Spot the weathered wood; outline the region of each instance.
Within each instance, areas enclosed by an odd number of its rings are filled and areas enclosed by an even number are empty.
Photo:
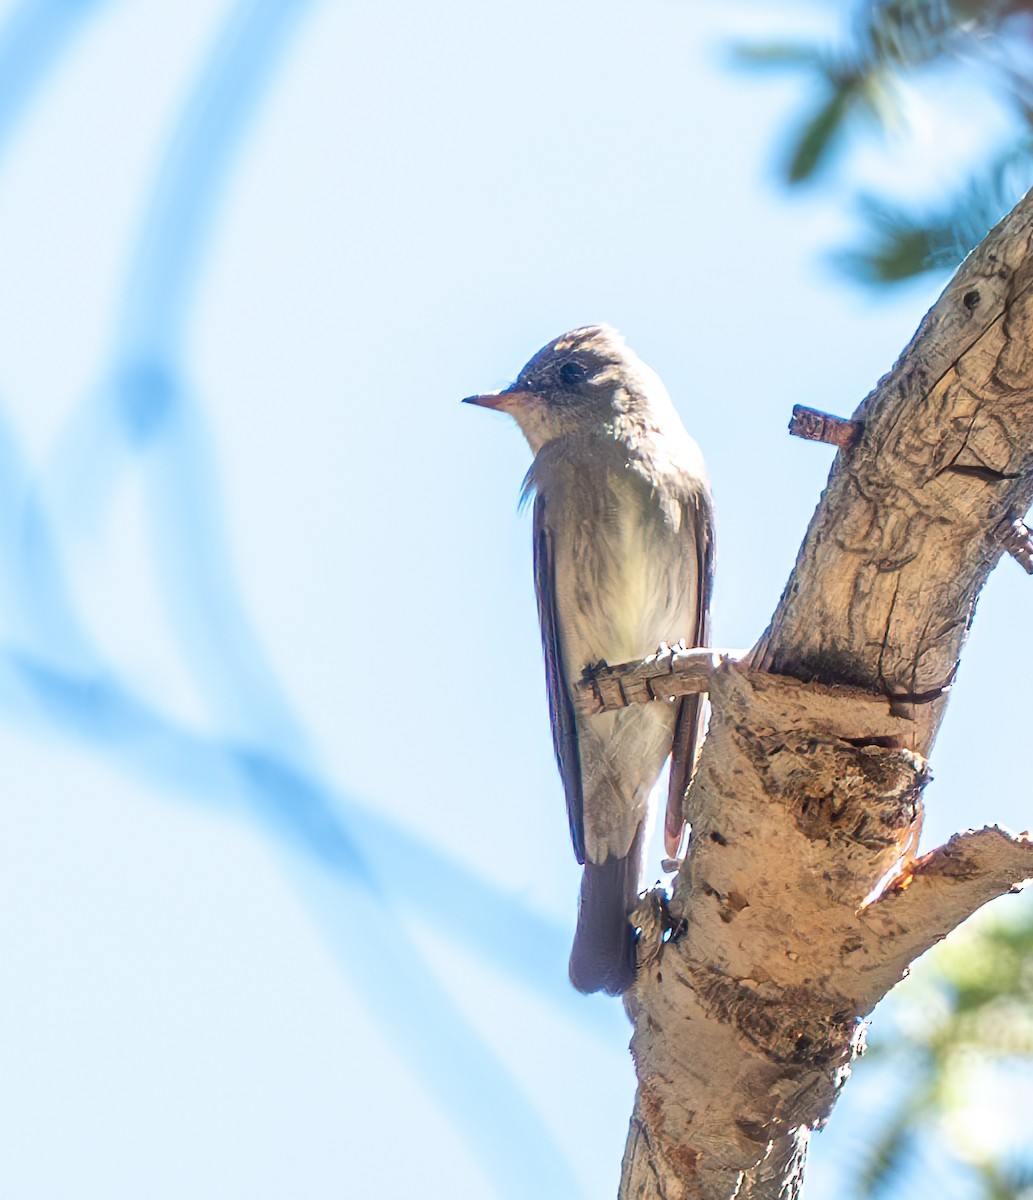
[[[588,716],[626,707],[630,704],[669,699],[679,696],[706,692],[713,675],[725,662],[738,660],[746,656],[747,651],[720,651],[703,648],[670,647],[663,644],[656,653],[641,661],[611,666],[605,663],[586,669],[582,678],[572,689],[573,702],[580,715]]]
[[[965,262],[895,366],[857,410],[858,440],[836,462],[770,626],[744,665],[725,660],[710,674],[711,728],[686,805],[694,832],[669,904],[658,898],[640,911],[650,918],[635,986],[626,997],[639,1087],[621,1176],[623,1200],[765,1200],[798,1195],[809,1131],[826,1120],[858,1047],[864,1018],[918,955],[986,901],[1033,875],[1032,843],[992,828],[963,835],[915,860],[927,763],[980,591],[1008,536],[1033,499],[1033,198],[1028,196]],[[668,939],[661,943],[651,915],[662,915]]]
[[[794,405],[788,429],[792,435],[803,439],[833,444],[844,450],[852,449],[863,432],[863,425],[859,422],[846,419],[802,405]]]
[[[850,994],[855,996],[866,1012],[903,976],[910,962],[953,930],[979,907],[1006,892],[1019,890],[1017,884],[1033,876],[1033,843],[1027,834],[1015,835],[995,825],[956,834],[946,843],[911,863],[898,877],[889,880],[879,894],[857,913],[864,941],[852,963],[843,962],[841,980]]]
[[[964,262],[896,364],[858,408],[852,419],[863,424],[863,435],[849,455],[839,454],[771,624],[755,650],[755,665],[781,673],[903,695],[933,696],[953,680],[979,592],[1003,550],[994,532],[1003,521],[1023,517],[1033,501],[1033,287],[1033,200],[1028,195]],[[942,716],[945,698],[916,711],[915,750],[928,753]]]

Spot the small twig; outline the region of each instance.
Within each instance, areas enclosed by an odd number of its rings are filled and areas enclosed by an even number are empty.
[[[1008,518],[996,529],[996,535],[1006,550],[1027,573],[1033,575],[1033,533],[1020,518]]]
[[[843,418],[801,405],[795,405],[788,428],[791,434],[804,439],[823,442],[835,445],[844,451],[848,451],[856,445],[863,431],[863,423]]]
[[[726,663],[740,661],[748,652],[743,650],[714,650],[706,648],[671,647],[662,644],[655,654],[640,662],[631,662],[612,667],[604,662],[585,669],[583,676],[574,689],[574,704],[580,715],[593,715],[638,703],[665,699],[707,691],[715,673]]]

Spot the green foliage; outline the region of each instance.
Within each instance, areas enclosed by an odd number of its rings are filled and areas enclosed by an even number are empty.
[[[826,101],[805,124],[798,137],[787,168],[787,175],[790,183],[798,183],[810,178],[828,157],[830,150],[841,135],[845,121],[853,105],[856,93],[852,87],[844,86],[831,92]]]
[[[1033,179],[1033,0],[867,0],[855,5],[838,45],[831,47],[803,42],[778,42],[737,47],[735,59],[748,69],[778,69],[795,74],[810,85],[808,105],[789,131],[779,174],[792,187],[829,182],[834,163],[847,161],[863,129],[895,130],[907,123],[900,99],[902,85],[936,76],[946,89],[956,71],[979,83],[1009,115],[1016,133],[1012,144],[973,164],[968,180],[924,209],[886,195],[864,193],[851,199],[864,229],[860,245],[835,255],[838,265],[855,280],[870,285],[885,285],[932,270],[953,267],[1018,198]]]
[[[1025,141],[995,163],[986,165],[980,176],[972,178],[938,209],[909,209],[866,193],[858,200],[858,208],[867,232],[863,245],[835,254],[835,259],[847,274],[862,282],[875,285],[897,282],[930,270],[953,268],[1009,209],[1033,181],[1033,155]]]
[[[892,1098],[867,1142],[854,1181],[855,1196],[870,1200],[891,1196],[903,1170],[914,1160],[923,1142],[936,1141],[938,1159],[948,1155],[954,1172],[964,1178],[967,1193],[982,1200],[1033,1200],[1033,1156],[1028,1149],[999,1145],[983,1125],[975,1126],[969,1100],[990,1090],[1005,1098],[1009,1079],[1033,1069],[1033,905],[1025,902],[1006,916],[997,908],[967,924],[925,960],[890,1001],[878,1025],[884,1029],[868,1051]]]

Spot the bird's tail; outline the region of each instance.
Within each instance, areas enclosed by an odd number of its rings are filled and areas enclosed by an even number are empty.
[[[635,933],[627,917],[637,904],[640,837],[636,838],[629,855],[621,858],[611,856],[602,865],[586,861],[581,886],[577,926],[569,962],[569,976],[575,988],[585,993],[602,991],[614,996],[622,994],[634,982],[636,967]]]

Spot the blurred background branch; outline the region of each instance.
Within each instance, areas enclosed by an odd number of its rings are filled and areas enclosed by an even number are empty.
[[[866,1132],[857,1131],[846,1159],[853,1174],[847,1194],[868,1200],[898,1195],[922,1174],[929,1159],[938,1159],[969,1194],[984,1200],[1027,1200],[1033,1192],[1033,1155],[1028,1137],[1028,1113],[1020,1096],[1033,1052],[1033,910],[1027,897],[1016,910],[995,909],[974,919],[927,959],[882,1008],[876,1022],[879,1031],[868,1049],[865,1086],[883,1099]],[[995,1116],[988,1119],[988,1103],[995,1107]]]
[[[554,984],[564,973],[565,937],[557,927],[530,914],[521,903],[387,818],[364,811],[329,788],[316,765],[304,727],[279,682],[236,586],[222,520],[215,458],[203,411],[187,382],[182,349],[220,200],[240,147],[309,4],[278,0],[243,0],[232,7],[164,151],[127,273],[122,311],[99,384],[70,412],[40,475],[26,469],[10,430],[5,437],[3,582],[19,636],[0,659],[8,719],[23,720],[29,712],[52,733],[73,737],[155,783],[253,820],[287,856],[284,867],[310,905],[365,1009],[449,1119],[502,1197],[527,1197],[542,1183],[573,1196],[579,1191],[559,1145],[511,1074],[460,1011],[406,931],[398,908],[415,907],[424,921],[560,1005],[573,1007],[573,996]],[[60,543],[71,535],[89,547],[107,521],[124,473],[141,472],[153,565],[182,662],[207,703],[210,733],[182,729],[134,692],[95,644],[77,610]],[[38,90],[64,42],[97,4],[43,4],[19,7],[0,34],[0,57],[17,61],[0,98],[0,131]],[[318,870],[299,876],[289,860],[300,851]],[[399,859],[409,864],[404,887],[391,883]],[[514,1141],[523,1151],[501,1172]]]
[[[873,133],[888,139],[908,132],[923,106],[922,96],[942,97],[956,81],[979,90],[1001,110],[1009,127],[1001,145],[986,144],[968,161],[959,161],[954,185],[921,200],[904,200],[890,188],[876,193],[848,183],[841,193],[855,209],[862,231],[860,244],[835,254],[834,261],[852,278],[869,285],[892,283],[930,271],[953,268],[1030,187],[1033,175],[1033,8],[1020,0],[867,0],[838,6],[842,26],[830,41],[799,42],[747,41],[735,48],[738,64],[751,70],[774,69],[790,72],[807,85],[809,96],[800,115],[787,130],[778,172],[789,187],[831,185],[836,172]]]

